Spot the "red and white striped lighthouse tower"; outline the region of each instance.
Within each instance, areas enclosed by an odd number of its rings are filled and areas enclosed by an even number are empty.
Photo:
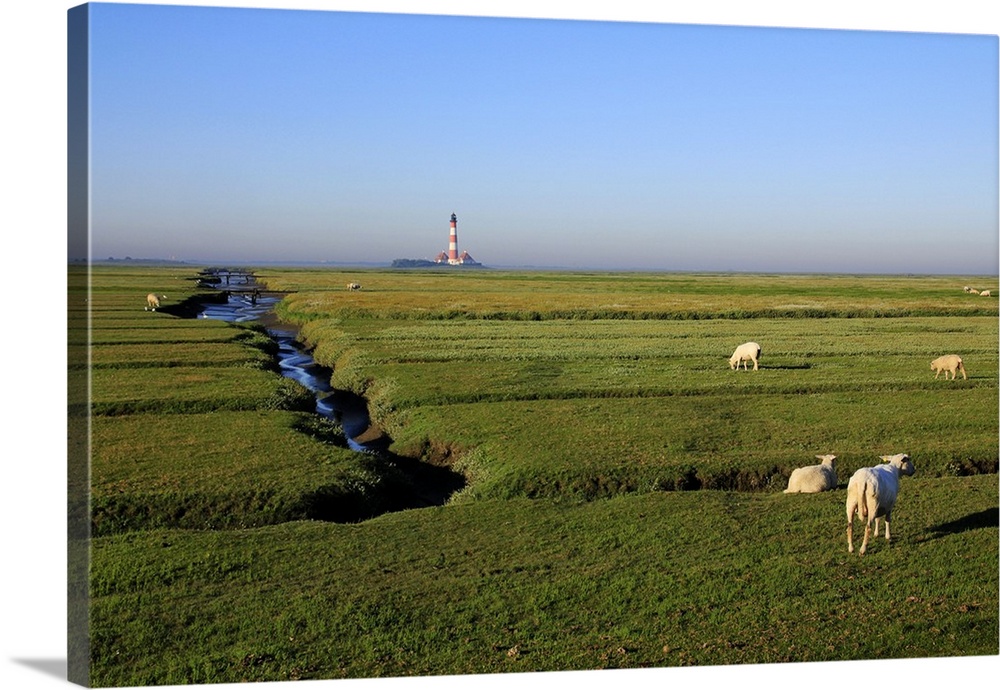
[[[450,221],[450,231],[449,242],[448,259],[449,263],[454,264],[458,263],[459,259],[457,247],[457,218],[454,212],[452,213]]]

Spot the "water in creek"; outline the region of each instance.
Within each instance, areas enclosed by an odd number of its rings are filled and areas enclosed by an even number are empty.
[[[295,331],[278,325],[268,326],[268,333],[279,345],[278,362],[283,375],[293,379],[316,394],[316,413],[340,423],[351,449],[365,453],[376,454],[390,462],[408,481],[409,492],[396,498],[392,510],[444,505],[455,492],[465,487],[465,477],[446,466],[424,462],[418,459],[397,456],[388,450],[392,440],[371,426],[366,399],[347,391],[333,389],[330,384],[331,370],[316,363],[297,341]],[[280,298],[262,294],[255,296],[251,291],[228,291],[226,300],[204,304],[198,309],[197,318],[212,318],[234,323],[241,323],[259,320],[265,322]]]
[[[278,363],[283,375],[296,381],[317,395],[316,412],[341,424],[351,449],[361,452],[381,452],[387,450],[388,440],[379,433],[375,439],[360,442],[356,439],[369,430],[370,420],[364,398],[347,391],[334,390],[329,383],[331,371],[315,362],[296,340],[294,330],[274,326],[267,329],[279,346]],[[205,304],[198,318],[209,318],[234,323],[241,323],[259,320],[273,310],[280,298],[273,296],[261,295],[254,299],[252,293],[229,292],[228,301]]]

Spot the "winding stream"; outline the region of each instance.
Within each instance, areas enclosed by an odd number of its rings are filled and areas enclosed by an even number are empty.
[[[360,453],[376,455],[395,468],[405,479],[407,490],[391,499],[393,505],[384,510],[399,510],[444,505],[454,493],[465,487],[466,478],[445,464],[431,463],[419,459],[396,455],[389,450],[392,439],[371,426],[367,403],[364,398],[348,391],[334,389],[330,384],[332,370],[316,363],[297,341],[295,330],[272,324],[265,328],[278,345],[278,364],[283,375],[296,381],[316,395],[315,412],[338,423],[343,430],[349,448]],[[266,324],[280,297],[258,293],[250,276],[238,290],[227,289],[225,301],[202,303],[183,313],[188,317],[216,319],[232,323],[259,321]]]
[[[370,428],[370,420],[364,398],[350,392],[333,389],[329,383],[331,370],[316,363],[297,341],[293,330],[279,327],[270,327],[266,330],[279,346],[278,363],[283,375],[296,381],[316,395],[316,412],[339,423],[343,429],[350,448],[360,452],[379,453],[387,450],[389,441],[383,436],[370,441],[360,442],[356,440]],[[250,292],[231,291],[226,302],[205,304],[198,318],[209,318],[234,323],[243,323],[258,320],[273,310],[281,298],[274,296],[262,295],[253,300]]]

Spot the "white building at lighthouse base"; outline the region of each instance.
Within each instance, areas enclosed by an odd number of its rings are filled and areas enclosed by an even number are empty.
[[[460,265],[481,265],[479,262],[475,261],[467,251],[463,251],[457,259],[449,259],[447,251],[443,251],[435,257],[434,261],[439,264]]]

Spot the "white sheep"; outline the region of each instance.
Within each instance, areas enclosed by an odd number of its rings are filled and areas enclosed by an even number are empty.
[[[753,370],[758,370],[758,359],[761,353],[761,346],[755,342],[748,342],[738,346],[729,360],[730,368],[734,370],[738,369],[741,362],[743,363],[744,370],[747,370],[746,361],[753,361]]]
[[[839,483],[835,467],[835,455],[829,454],[815,456],[821,460],[820,464],[807,466],[794,469],[789,477],[788,486],[783,493],[815,493],[835,489]]]
[[[986,290],[979,293],[980,296],[990,297],[991,295],[991,291],[987,290]]]
[[[971,288],[968,291],[969,293],[978,295],[981,294],[977,289]]]
[[[968,286],[964,286],[962,290],[966,293],[970,293],[972,290],[972,288]]]
[[[862,555],[866,552],[873,521],[876,537],[879,531],[878,518],[885,518],[885,537],[888,543],[890,539],[890,526],[891,514],[899,493],[899,481],[901,475],[912,476],[915,472],[915,467],[906,453],[889,456],[880,456],[884,463],[873,467],[862,468],[856,471],[849,481],[846,502],[848,551],[853,553],[853,524],[855,513],[859,513],[860,517],[865,523],[865,535],[858,554]]]
[[[351,282],[353,283],[347,283],[347,289],[352,291],[356,290],[360,290],[362,286],[358,283]]]
[[[947,381],[949,372],[953,381],[956,377],[956,373],[960,370],[963,375],[963,379],[967,379],[966,371],[961,356],[954,354],[949,354],[937,358],[930,363],[930,368],[935,371],[935,379],[938,379],[940,373],[944,370]]]
[[[155,311],[160,305],[160,299],[166,299],[166,294],[159,297],[153,293],[149,293],[147,296],[147,305],[143,310],[150,310]]]

